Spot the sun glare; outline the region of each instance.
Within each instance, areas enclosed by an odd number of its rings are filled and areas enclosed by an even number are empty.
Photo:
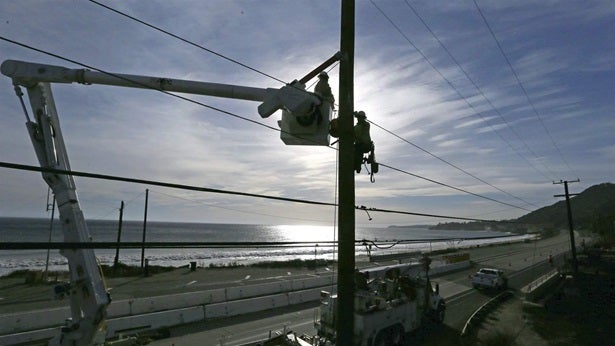
[[[316,242],[321,241],[334,241],[334,228],[330,226],[296,225],[280,225],[275,227],[275,229],[281,241],[294,241],[301,242],[312,241]]]

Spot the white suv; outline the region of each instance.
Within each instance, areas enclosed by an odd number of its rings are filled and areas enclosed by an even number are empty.
[[[497,269],[489,268],[481,268],[479,271],[472,275],[472,284],[474,288],[478,288],[483,287],[499,289],[507,289],[508,285],[508,279],[503,271]]]

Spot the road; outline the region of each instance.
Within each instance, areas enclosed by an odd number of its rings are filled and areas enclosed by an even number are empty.
[[[503,270],[509,275],[509,287],[516,291],[538,277],[552,269],[548,261],[549,255],[553,256],[555,265],[563,264],[565,254],[569,252],[570,247],[568,237],[563,232],[559,236],[536,242],[509,244],[509,245],[474,248],[470,250],[472,260],[475,264],[474,268],[443,275],[432,280],[440,284],[440,292],[447,301],[447,309],[444,325],[431,335],[429,330],[419,337],[424,340],[435,339],[431,336],[445,337],[448,334],[459,334],[471,314],[494,295],[492,292],[472,289],[469,277],[478,267],[495,267]],[[271,333],[280,332],[285,328],[300,334],[305,333],[311,335],[316,335],[313,323],[317,313],[318,302],[298,306],[273,310],[213,321],[208,321],[171,328],[171,338],[154,341],[150,345],[192,345],[196,344],[221,345],[242,345],[264,339]],[[432,342],[420,342],[425,345]]]

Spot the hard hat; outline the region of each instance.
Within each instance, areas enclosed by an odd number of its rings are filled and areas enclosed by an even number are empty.
[[[320,77],[318,78],[323,78],[327,79],[329,78],[328,74],[324,71],[322,72],[320,72],[318,76]]]
[[[362,119],[366,118],[366,115],[364,111],[357,111],[359,112],[354,112],[355,117],[358,118],[362,118]]]

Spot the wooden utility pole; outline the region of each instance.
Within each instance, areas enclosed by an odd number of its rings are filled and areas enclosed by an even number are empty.
[[[116,252],[114,262],[114,268],[116,268],[119,262],[119,252],[121,240],[122,225],[123,219],[124,201],[121,201],[118,230],[117,243]]]
[[[148,199],[149,189],[146,189],[145,202],[144,215],[143,228],[142,241],[141,262],[141,267],[143,270],[144,266],[144,253],[145,249],[146,231],[147,219],[148,203]]]
[[[553,184],[564,184],[565,190],[565,195],[554,195],[554,197],[565,197],[566,199],[567,210],[569,227],[570,238],[573,266],[574,276],[576,277],[578,273],[578,266],[576,252],[576,248],[575,244],[573,222],[570,201],[570,197],[578,194],[570,194],[568,188],[568,183],[579,182],[580,180],[578,179],[573,181],[564,181],[560,180],[559,182],[553,182]]]
[[[354,121],[353,117],[354,105],[354,46],[355,24],[355,0],[342,0],[341,9],[341,22],[340,49],[342,56],[340,61],[339,92],[339,117],[338,122],[340,133],[339,147],[338,186],[339,205],[338,210],[339,253],[338,264],[338,293],[336,330],[337,338],[336,345],[353,345],[354,329],[354,281],[355,259],[354,245],[355,235],[355,200],[354,161]]]

